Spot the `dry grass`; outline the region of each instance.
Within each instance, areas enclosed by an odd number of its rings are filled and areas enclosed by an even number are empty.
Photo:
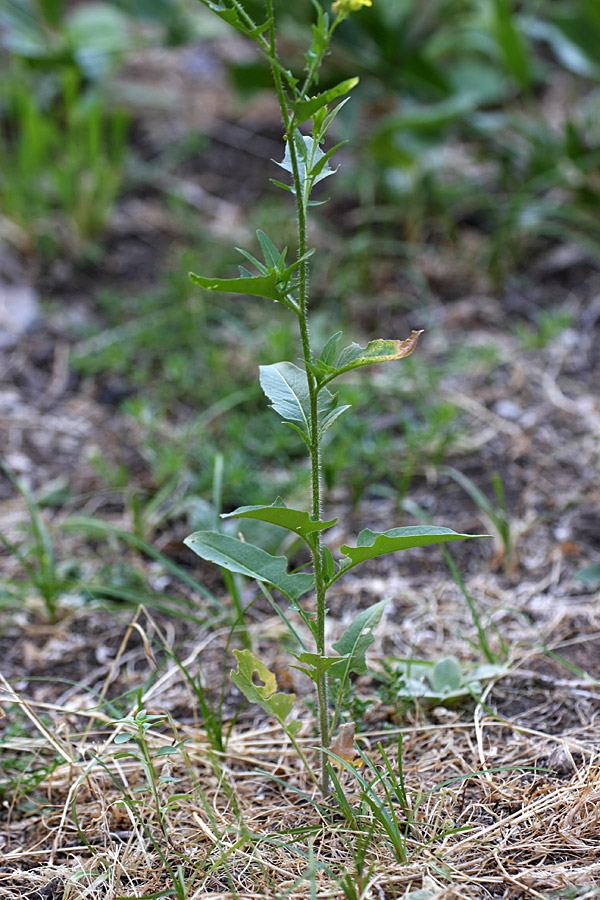
[[[491,898],[592,896],[600,880],[597,838],[600,826],[600,759],[596,719],[600,690],[594,680],[573,675],[542,654],[528,650],[514,655],[506,676],[488,685],[480,703],[457,709],[437,708],[407,712],[401,729],[390,727],[386,709],[373,707],[383,726],[358,735],[358,745],[379,773],[385,768],[377,746],[381,740],[395,772],[400,771],[395,751],[398,732],[403,730],[403,769],[409,809],[387,802],[380,783],[372,791],[388,814],[393,806],[405,836],[406,862],[400,858],[366,804],[357,779],[350,770],[338,774],[355,821],[350,823],[337,803],[321,801],[284,735],[269,723],[246,718],[234,727],[225,754],[216,752],[192,717],[148,730],[147,741],[152,753],[184,737],[189,739],[177,755],[156,758],[160,774],[180,780],[160,785],[160,803],[166,811],[167,839],[161,833],[157,811],[143,768],[135,758],[118,756],[124,749],[137,750],[133,742],[117,745],[110,716],[91,706],[90,695],[74,692],[64,705],[28,699],[2,677],[1,699],[35,726],[35,736],[5,739],[3,753],[33,759],[31,769],[51,768],[28,798],[19,787],[6,799],[0,841],[3,856],[0,881],[0,898],[114,899],[122,894],[137,896],[172,888],[170,869],[182,864],[190,898],[342,897],[342,876],[355,873],[356,898]],[[156,653],[150,647],[160,630],[150,617],[135,616],[104,679],[103,695],[131,663],[128,642],[134,632],[140,637],[136,658],[152,669]],[[170,662],[141,697],[142,706],[157,714],[174,707],[191,710],[192,702],[178,667]],[[372,828],[363,873],[356,872],[356,845]],[[300,738],[308,756],[316,759],[311,719],[307,718]],[[198,653],[188,653],[188,667],[193,671]],[[371,781],[373,773],[363,766],[357,772]],[[588,647],[600,636],[587,633]]]

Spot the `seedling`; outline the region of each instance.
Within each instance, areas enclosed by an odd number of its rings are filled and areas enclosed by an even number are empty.
[[[191,274],[192,282],[209,291],[241,294],[269,299],[287,308],[295,318],[299,332],[302,366],[288,360],[260,366],[260,384],[272,407],[303,441],[311,460],[311,510],[289,508],[279,496],[271,505],[243,506],[224,516],[255,519],[278,525],[304,540],[312,562],[311,571],[288,571],[288,560],[231,536],[214,531],[200,531],[189,536],[184,542],[203,559],[277,589],[289,602],[313,638],[315,651],[296,654],[297,667],[316,684],[321,752],[320,788],[324,796],[329,792],[328,750],[331,741],[332,719],[330,714],[329,683],[336,678],[343,684],[350,674],[367,672],[366,652],[373,641],[373,632],[384,612],[385,600],[363,610],[332,648],[338,655],[329,655],[325,637],[326,593],[336,581],[359,564],[392,552],[475,537],[437,526],[398,527],[379,533],[365,528],[354,542],[341,546],[341,558],[336,560],[322,535],[338,521],[323,516],[321,478],[324,435],[348,409],[328,387],[343,374],[361,367],[404,359],[415,350],[421,331],[415,330],[404,340],[375,339],[362,348],[355,342],[343,348],[339,331],[332,335],[317,354],[311,345],[309,315],[309,259],[315,251],[308,246],[307,221],[315,186],[338,171],[329,164],[341,144],[325,149],[327,134],[358,78],[350,78],[317,94],[318,74],[336,28],[351,12],[372,4],[370,0],[336,0],[329,12],[315,0],[316,19],[312,28],[312,40],[305,54],[306,65],[302,76],[295,76],[278,56],[273,0],[265,0],[266,19],[257,24],[240,0],[202,0],[205,6],[255,43],[269,64],[283,122],[284,156],[279,163],[289,180],[273,182],[294,198],[297,241],[294,262],[287,262],[288,247],[279,248],[263,229],[256,232],[262,260],[243,248],[240,252],[251,269],[241,265],[237,279]],[[294,742],[300,723],[290,718],[296,696],[277,691],[276,679],[261,660],[247,650],[234,651],[239,667],[231,676],[240,691],[278,721]]]
[[[504,665],[487,663],[479,666],[462,665],[452,656],[441,658],[435,662],[424,660],[393,658],[386,660],[386,669],[389,680],[389,688],[393,693],[394,701],[415,702],[430,705],[450,704],[467,697],[479,698],[483,690],[483,683],[504,674],[507,670]]]

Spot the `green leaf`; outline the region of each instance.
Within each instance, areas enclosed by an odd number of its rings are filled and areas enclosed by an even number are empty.
[[[374,640],[373,630],[380,620],[388,600],[384,599],[358,614],[339,640],[332,646],[344,659],[338,661],[330,670],[331,675],[342,678],[349,673],[364,674],[368,671],[365,656],[367,650]]]
[[[155,754],[155,758],[162,757],[166,757],[176,755],[179,753],[179,745],[177,746],[164,746],[158,749],[158,750]]]
[[[187,537],[184,541],[185,545],[203,559],[213,562],[229,571],[240,574],[271,585],[281,591],[290,601],[294,601],[314,587],[314,578],[312,574],[304,573],[288,574],[286,557],[275,557],[260,548],[230,536],[208,531],[198,531]]]
[[[245,278],[224,279],[212,278],[190,273],[189,276],[192,282],[210,291],[224,292],[228,293],[262,297],[278,301],[284,300],[284,294],[276,287],[281,278],[275,273]]]
[[[322,554],[323,576],[326,582],[329,582],[335,573],[335,563],[330,549],[325,545],[322,550]]]
[[[336,99],[346,94],[356,86],[360,80],[357,76],[346,80],[340,83],[334,87],[308,100],[298,102],[292,104],[292,109],[299,125],[300,124],[310,118],[320,109]]]
[[[600,585],[600,562],[599,562],[580,569],[575,575],[575,579],[593,588]]]
[[[352,407],[348,404],[335,409],[320,422],[319,431],[319,437],[322,437],[323,435],[345,411]]]
[[[252,264],[253,264],[262,275],[268,275],[270,270],[264,265],[250,253],[244,249],[236,247],[235,249],[241,254]],[[256,277],[256,276],[249,272],[249,277]]]
[[[473,538],[491,537],[491,535],[474,535],[457,533],[450,529],[444,527],[430,526],[410,526],[390,530],[382,533],[376,533],[368,529],[361,531],[357,539],[357,547],[351,547],[343,544],[340,551],[351,560],[344,568],[348,569],[366,560],[378,557],[389,553],[428,545]]]
[[[308,512],[287,507],[280,497],[271,505],[261,505],[241,507],[227,514],[221,514],[221,518],[248,518],[268,522],[287,529],[305,538],[310,534],[330,528],[337,522],[337,518],[326,522],[314,521]]]
[[[332,366],[334,365],[337,352],[337,348],[343,332],[338,331],[328,339],[323,347],[319,359],[320,362],[327,366]]]
[[[262,24],[252,28],[248,25],[244,24],[240,18],[236,9],[228,7],[223,0],[201,0],[202,3],[230,25],[247,36],[257,41],[260,35],[266,31],[270,23],[270,19]]]
[[[285,728],[293,733],[298,730],[299,724],[295,722],[287,723],[285,721],[291,712],[296,699],[296,695],[277,692],[277,685],[275,675],[256,657],[248,649],[241,651],[234,649],[233,653],[238,663],[238,671],[231,671],[231,679],[248,700],[259,705],[269,714],[275,717]],[[255,672],[263,685],[257,685],[253,678]]]
[[[310,431],[310,404],[308,383],[306,373],[297,366],[289,362],[281,362],[260,367],[260,384],[265,394],[270,401],[274,410],[286,420],[300,422],[304,433],[308,435]],[[337,405],[337,397],[323,388],[319,393],[317,403],[318,420],[321,428],[330,427],[326,424],[327,418]]]
[[[531,63],[531,55],[524,39],[522,31],[516,25],[516,17],[513,7],[512,0],[494,0],[494,17],[493,28],[497,43],[503,55],[507,70],[522,89],[527,89],[533,81],[533,73]]]
[[[265,261],[269,269],[278,269],[281,261],[281,257],[282,255],[272,241],[264,232],[259,229],[256,233],[264,256]]]
[[[316,653],[304,652],[294,657],[305,665],[301,666],[292,666],[290,667],[303,672],[317,684],[321,677],[336,664],[340,662],[339,657],[332,657],[322,656]]]

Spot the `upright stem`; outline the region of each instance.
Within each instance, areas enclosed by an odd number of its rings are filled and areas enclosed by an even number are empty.
[[[321,513],[320,447],[318,414],[318,391],[316,381],[309,367],[312,360],[308,319],[308,262],[303,259],[299,266],[298,309],[297,313],[308,387],[310,412],[310,440],[312,507],[312,516],[319,520]],[[269,33],[269,51],[272,74],[284,124],[287,143],[289,148],[296,205],[298,245],[298,254],[301,259],[307,251],[306,199],[303,193],[297,154],[294,140],[295,120],[290,116],[280,70],[276,64],[277,58],[272,0],[266,0],[267,13],[270,20]],[[325,627],[326,591],[323,575],[321,537],[319,532],[315,532],[311,543],[316,593],[316,635],[317,651],[321,656],[325,655]],[[321,674],[317,683],[317,692],[319,711],[319,728],[322,747],[326,750],[330,744],[327,679],[326,674]],[[327,753],[321,752],[321,790],[325,797],[329,791],[329,775],[327,767]],[[304,87],[304,93],[310,83],[308,79]]]

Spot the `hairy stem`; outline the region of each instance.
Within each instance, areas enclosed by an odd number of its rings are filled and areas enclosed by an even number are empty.
[[[320,446],[318,415],[318,390],[316,381],[309,367],[312,359],[308,318],[308,262],[303,259],[299,267],[298,304],[297,314],[309,393],[310,415],[310,438],[312,514],[315,519],[319,519],[321,514]],[[270,19],[269,32],[269,52],[272,74],[284,124],[286,140],[289,148],[296,205],[298,255],[301,259],[307,251],[307,223],[306,219],[307,199],[303,192],[294,136],[296,125],[295,117],[290,115],[277,57],[272,0],[267,0],[267,13]],[[325,655],[325,583],[323,578],[321,540],[320,533],[316,532],[311,543],[316,593],[316,636],[317,650],[320,655]],[[321,745],[326,750],[329,746],[329,725],[327,679],[324,672],[319,678],[317,688]],[[329,778],[326,752],[321,753],[321,789],[324,796],[329,793]]]

